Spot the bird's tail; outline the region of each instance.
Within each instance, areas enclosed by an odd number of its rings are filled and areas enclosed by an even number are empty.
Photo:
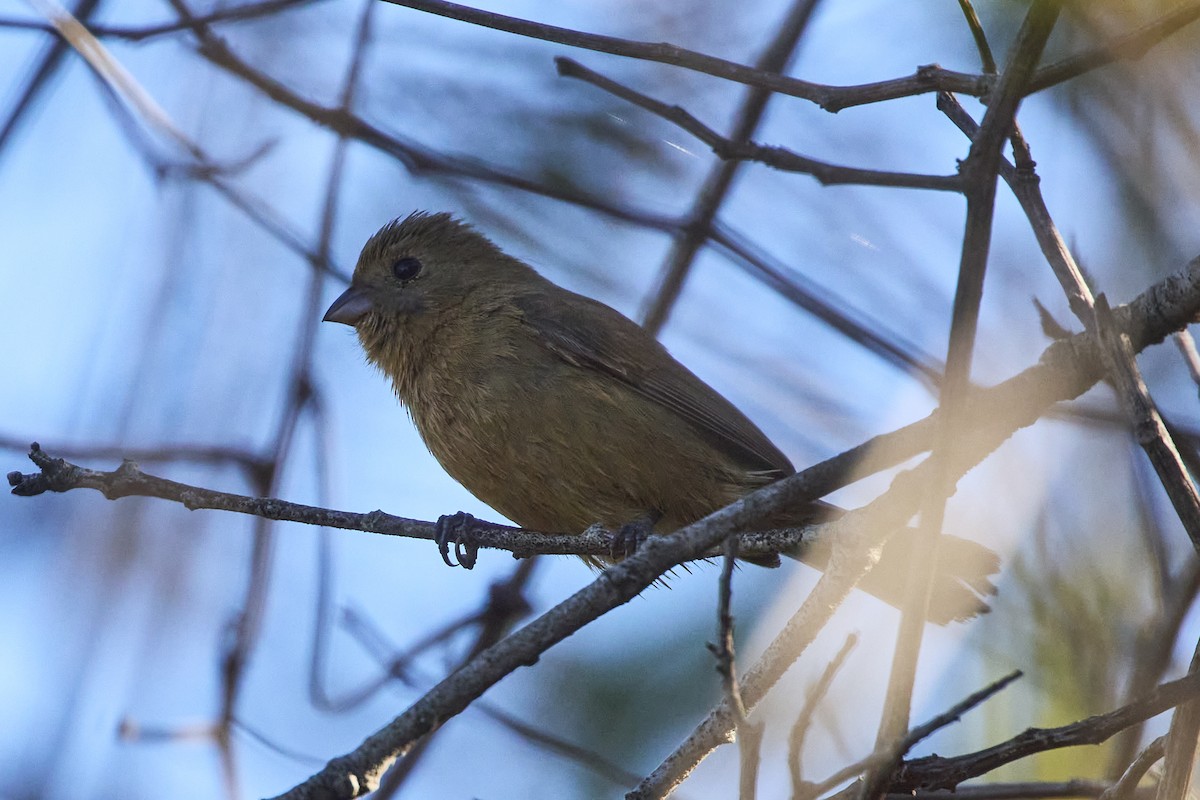
[[[997,591],[990,577],[998,571],[1000,563],[998,554],[977,542],[945,534],[939,543],[937,563],[934,570],[932,591],[927,619],[940,625],[967,620],[990,610],[986,598]],[[912,529],[907,529],[894,534],[885,546],[879,561],[857,586],[898,609],[903,606],[912,565],[911,553]],[[830,521],[845,513],[842,509],[827,503],[817,503],[799,513],[788,513],[787,519],[771,518],[769,527],[786,527]],[[832,543],[825,540],[805,544],[799,552],[785,554],[818,569],[824,569],[832,552]]]

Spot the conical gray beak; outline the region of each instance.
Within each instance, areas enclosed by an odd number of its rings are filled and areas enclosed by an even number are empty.
[[[352,285],[341,294],[330,306],[323,317],[323,321],[335,322],[353,326],[357,324],[364,316],[374,308],[372,301],[361,288]]]

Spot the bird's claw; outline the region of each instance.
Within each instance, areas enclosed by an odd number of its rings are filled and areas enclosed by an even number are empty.
[[[610,549],[610,554],[613,560],[618,561],[633,555],[650,534],[653,527],[653,521],[643,518],[625,524],[614,534]]]
[[[440,554],[445,564],[451,567],[460,566],[468,570],[473,569],[477,561],[478,547],[472,540],[471,536],[476,520],[472,515],[465,512],[458,512],[451,515],[443,515],[438,519],[435,529],[435,540]],[[457,563],[450,558],[449,547],[453,542]]]

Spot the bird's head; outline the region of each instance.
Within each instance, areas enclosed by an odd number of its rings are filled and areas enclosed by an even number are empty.
[[[390,222],[373,235],[361,251],[350,287],[331,304],[323,319],[356,327],[377,325],[385,320],[439,313],[453,309],[475,290],[492,285],[508,285],[525,280],[534,271],[505,254],[483,235],[447,213],[414,212],[407,217]]]
[[[541,287],[545,282],[531,267],[507,255],[474,228],[446,213],[417,212],[384,225],[362,248],[349,288],[332,303],[322,319],[353,326],[368,358],[392,377],[399,393],[429,360],[431,348],[449,352],[490,337],[488,326],[495,324],[494,311],[504,307],[508,298]]]

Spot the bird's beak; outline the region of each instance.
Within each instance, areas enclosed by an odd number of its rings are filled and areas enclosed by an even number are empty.
[[[341,294],[330,306],[323,317],[323,321],[329,321],[354,326],[369,312],[374,308],[372,301],[361,288],[352,285]]]

